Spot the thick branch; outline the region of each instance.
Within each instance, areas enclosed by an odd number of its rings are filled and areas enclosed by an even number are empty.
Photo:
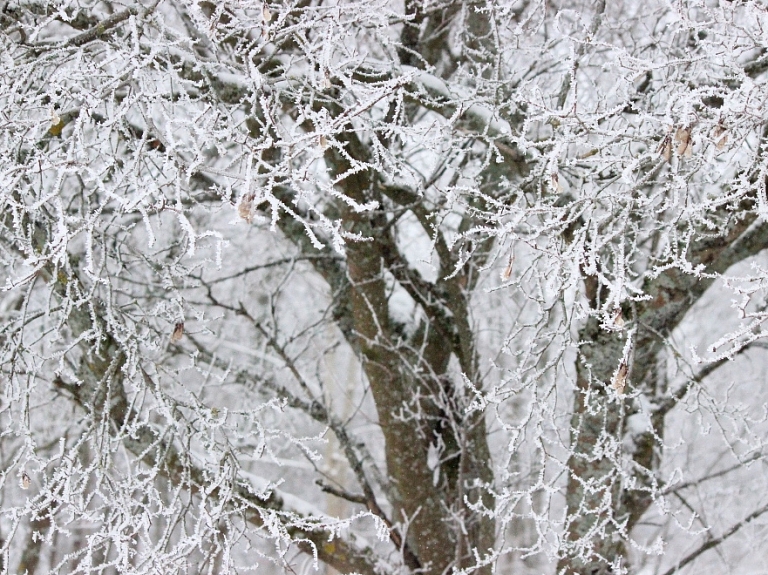
[[[109,16],[88,30],[66,40],[63,44],[52,42],[43,42],[35,44],[35,48],[62,47],[78,47],[83,45],[96,39],[126,20],[131,16],[136,16],[141,13],[145,13],[150,9],[143,9],[133,6]]]

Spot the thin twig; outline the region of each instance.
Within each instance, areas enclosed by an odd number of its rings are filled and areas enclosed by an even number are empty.
[[[366,497],[362,494],[353,494],[343,489],[337,488],[319,479],[314,482],[320,487],[321,491],[325,492],[340,498],[357,504],[366,505]]]
[[[762,507],[749,515],[741,521],[737,523],[724,532],[721,536],[710,540],[706,542],[679,562],[673,567],[666,571],[663,575],[672,575],[689,563],[693,561],[702,554],[708,550],[720,544],[733,535],[750,522],[768,511],[768,503]]]
[[[334,254],[306,254],[308,255],[293,256],[270,261],[266,263],[247,267],[240,271],[231,275],[217,278],[211,280],[207,280],[206,284],[214,284],[219,283],[258,271],[287,264],[292,264],[298,261],[308,261],[322,259],[333,259],[341,262],[344,259]],[[202,276],[197,277],[202,280]]]
[[[707,481],[724,475],[741,468],[745,465],[764,456],[762,453],[754,453],[749,458],[730,467],[698,479],[674,485],[669,487],[660,493],[663,495],[673,494],[678,491],[685,489],[689,487],[698,485],[705,481]]]
[[[688,382],[679,388],[668,397],[663,400],[653,414],[665,415],[679,403],[687,394],[693,384],[698,384],[724,364],[753,347],[760,347],[759,342],[755,341],[746,345],[741,348],[730,357],[725,357],[706,365],[690,378]],[[654,331],[650,326],[645,325],[645,327]]]
[[[390,541],[403,553],[403,558],[407,566],[413,570],[421,569],[421,562],[379,504],[363,466],[363,460],[372,458],[363,445],[355,444],[347,434],[346,427],[331,414],[321,402],[313,398],[306,383],[295,365],[282,348],[263,329],[240,303],[240,309],[218,304],[246,316],[262,334],[270,340],[270,345],[281,357],[302,388],[308,393],[310,401],[298,397],[285,387],[267,378],[257,376],[241,370],[235,377],[249,379],[254,377],[263,385],[273,390],[292,407],[303,411],[317,421],[329,426],[339,442],[358,482],[364,493],[358,502],[383,521],[389,530]],[[200,344],[189,338],[199,351],[209,355]],[[358,450],[363,452],[363,458],[358,456]],[[209,293],[213,301],[216,299]]]

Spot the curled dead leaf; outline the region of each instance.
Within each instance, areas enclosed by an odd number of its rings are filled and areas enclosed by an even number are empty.
[[[625,324],[625,320],[624,320],[621,308],[616,308],[616,309],[614,313],[613,321],[614,325],[620,328],[624,326]]]
[[[253,193],[248,193],[242,198],[238,207],[238,215],[248,223],[251,223],[253,218],[253,203],[255,196]]]
[[[672,141],[671,137],[668,133],[662,140],[657,150],[657,153],[661,154],[661,155],[667,163],[671,160],[672,154]]]
[[[26,472],[22,472],[20,478],[20,482],[21,488],[25,490],[29,488],[31,483],[31,480],[29,476]]]
[[[170,343],[176,343],[182,339],[184,332],[184,322],[179,322],[175,324],[174,329],[170,337]]]
[[[514,254],[510,254],[508,264],[502,272],[500,278],[501,276],[502,281],[507,281],[511,276],[513,268],[514,261],[515,259]]]
[[[553,191],[560,194],[563,190],[563,188],[559,181],[559,173],[555,172],[551,174],[551,186]]]
[[[683,127],[678,128],[675,134],[675,141],[677,144],[677,153],[686,157],[691,157],[692,153],[692,135],[691,126]]]
[[[626,386],[626,381],[628,373],[628,366],[625,360],[623,359],[613,377],[612,386],[620,396],[623,393]]]
[[[716,146],[717,150],[722,150],[726,146],[728,139],[727,129],[725,127],[722,123],[718,123],[718,125],[714,128],[713,133],[713,139],[716,140]]]

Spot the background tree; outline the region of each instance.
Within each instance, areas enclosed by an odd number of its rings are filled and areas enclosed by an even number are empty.
[[[762,379],[768,225],[766,221],[766,8],[757,2],[491,2],[453,1],[279,2],[158,0],[138,3],[6,0],[0,4],[0,183],[4,295],[2,299],[2,566],[7,572],[146,573],[298,572],[324,566],[342,573],[641,573],[671,574],[692,564],[738,570],[758,567],[764,550],[766,393]]]

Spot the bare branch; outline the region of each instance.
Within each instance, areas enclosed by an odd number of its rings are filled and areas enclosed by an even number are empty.
[[[689,554],[681,561],[677,562],[675,566],[667,570],[663,575],[672,575],[693,561],[705,552],[712,548],[716,547],[736,533],[743,527],[747,525],[752,521],[768,511],[768,503],[753,512],[742,520],[733,525],[718,537],[710,539],[704,543],[697,549]]]

